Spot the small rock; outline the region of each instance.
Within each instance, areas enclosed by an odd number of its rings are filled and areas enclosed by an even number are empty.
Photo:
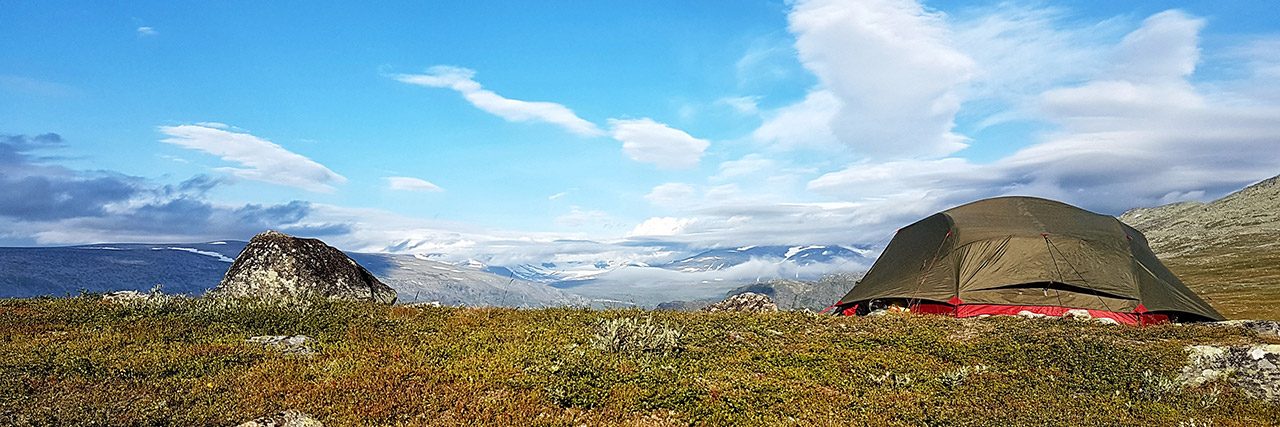
[[[107,293],[103,295],[102,300],[110,302],[128,302],[140,299],[146,299],[148,295],[137,291],[125,290],[123,291],[116,291]]]
[[[1056,319],[1059,317],[1036,313],[1030,311],[1024,310],[1018,313],[1017,317],[1021,318],[1030,319]]]
[[[240,424],[238,427],[324,427],[321,422],[304,413],[297,411],[286,411],[268,415]]]
[[[299,335],[295,336],[257,336],[246,339],[246,343],[259,344],[269,348],[277,348],[284,354],[294,356],[311,357],[318,353],[318,351],[306,344],[314,343],[314,340],[304,335]]]
[[[748,292],[732,296],[702,309],[704,311],[712,312],[723,311],[746,312],[762,313],[767,312],[774,312],[778,311],[778,307],[769,296],[761,294],[753,293]]]
[[[1117,325],[1121,324],[1116,320],[1111,318],[1097,318],[1093,319],[1096,323],[1110,325]]]
[[[1081,309],[1072,309],[1067,311],[1062,317],[1064,319],[1070,319],[1086,321],[1091,319],[1092,321],[1093,317],[1087,310]]]

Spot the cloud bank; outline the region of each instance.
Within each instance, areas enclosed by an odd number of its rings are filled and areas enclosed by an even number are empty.
[[[60,136],[51,133],[36,136],[0,135],[0,245],[75,244],[94,242],[188,242],[232,238],[246,238],[269,228],[310,235],[333,235],[349,232],[345,224],[316,222],[308,219],[312,212],[311,204],[302,200],[273,205],[214,203],[206,199],[206,193],[228,181],[203,175],[198,175],[174,185],[157,185],[144,178],[110,172],[73,170],[52,162],[34,153],[61,148],[64,144]]]

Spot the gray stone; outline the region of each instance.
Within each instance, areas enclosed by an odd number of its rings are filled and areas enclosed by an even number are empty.
[[[1180,374],[1181,379],[1192,386],[1222,378],[1228,378],[1231,383],[1246,393],[1256,398],[1280,404],[1280,370],[1276,370],[1276,363],[1280,361],[1280,345],[1205,346],[1187,346],[1188,362]]]
[[[286,411],[263,416],[241,424],[237,427],[324,427],[321,422],[304,413],[297,411]]]
[[[745,312],[763,313],[764,312],[777,312],[778,308],[771,298],[766,295],[748,292],[732,296],[702,309],[704,311],[713,312],[722,311]]]
[[[311,357],[319,352],[309,345],[316,341],[304,335],[297,335],[295,336],[257,336],[246,339],[246,343],[258,344],[268,348],[272,348],[280,350],[285,355],[304,357]]]
[[[350,300],[361,300],[392,304],[396,301],[397,295],[395,290],[382,283],[372,274],[341,251],[315,239],[298,238],[274,231],[267,231],[254,237],[236,259],[219,285],[206,295],[212,297],[293,299],[317,297]]]

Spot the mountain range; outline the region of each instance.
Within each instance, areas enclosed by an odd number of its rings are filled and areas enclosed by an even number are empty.
[[[776,279],[810,282],[829,274],[866,270],[875,258],[872,248],[845,246],[774,246],[717,248],[689,251],[658,264],[606,259],[580,261],[493,265],[472,259],[449,263],[423,255],[375,253],[347,253],[399,293],[401,302],[439,301],[445,304],[487,305],[535,307],[565,305],[617,306],[653,306],[666,301],[697,301],[732,293],[749,284]],[[1129,210],[1118,218],[1144,232],[1154,252],[1190,287],[1230,318],[1280,318],[1280,199],[1280,177],[1273,177],[1214,201],[1177,203]],[[0,297],[63,296],[83,291],[148,290],[160,285],[165,293],[199,295],[217,285],[246,242],[231,240],[188,244],[100,244],[62,247],[0,248]],[[775,282],[787,288],[780,296],[791,295],[795,306],[817,306],[836,292],[799,304],[803,291],[790,282]]]
[[[436,301],[450,305],[485,305],[527,307],[578,305],[607,306],[650,306],[677,297],[696,299],[722,295],[725,290],[752,282],[786,276],[794,278],[816,278],[836,268],[860,269],[869,264],[868,250],[836,246],[755,246],[706,250],[659,265],[612,260],[492,266],[474,260],[446,263],[422,255],[349,252],[349,256],[398,292],[400,302]],[[124,290],[147,291],[159,286],[164,293],[200,295],[217,285],[246,242],[240,240],[183,244],[102,244],[62,247],[0,248],[0,297],[65,296],[79,293]]]
[[[199,296],[218,284],[235,258],[247,243],[243,241],[219,241],[193,244],[102,244],[65,247],[0,248],[0,298],[75,295],[81,291],[104,292],[123,290],[148,291],[158,286],[163,293]],[[355,260],[398,293],[400,302],[421,302],[436,301],[450,305],[495,305],[521,307],[536,307],[590,304],[585,299],[543,284],[496,275],[476,269],[396,254],[347,253]]]

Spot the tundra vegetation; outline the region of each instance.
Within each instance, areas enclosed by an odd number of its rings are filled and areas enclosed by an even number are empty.
[[[330,425],[967,425],[1280,425],[1280,405],[1251,397],[1222,379],[1192,386],[1176,379],[1187,358],[1185,346],[1278,343],[1242,329],[1204,326],[1110,326],[1084,322],[1005,318],[965,319],[905,314],[863,318],[835,317],[798,310],[759,314],[624,310],[416,307],[322,300],[285,304],[251,301],[168,298],[121,303],[90,296],[0,300],[0,425],[230,425],[284,409],[304,412]],[[308,336],[316,352],[305,357],[247,341],[251,336]]]

